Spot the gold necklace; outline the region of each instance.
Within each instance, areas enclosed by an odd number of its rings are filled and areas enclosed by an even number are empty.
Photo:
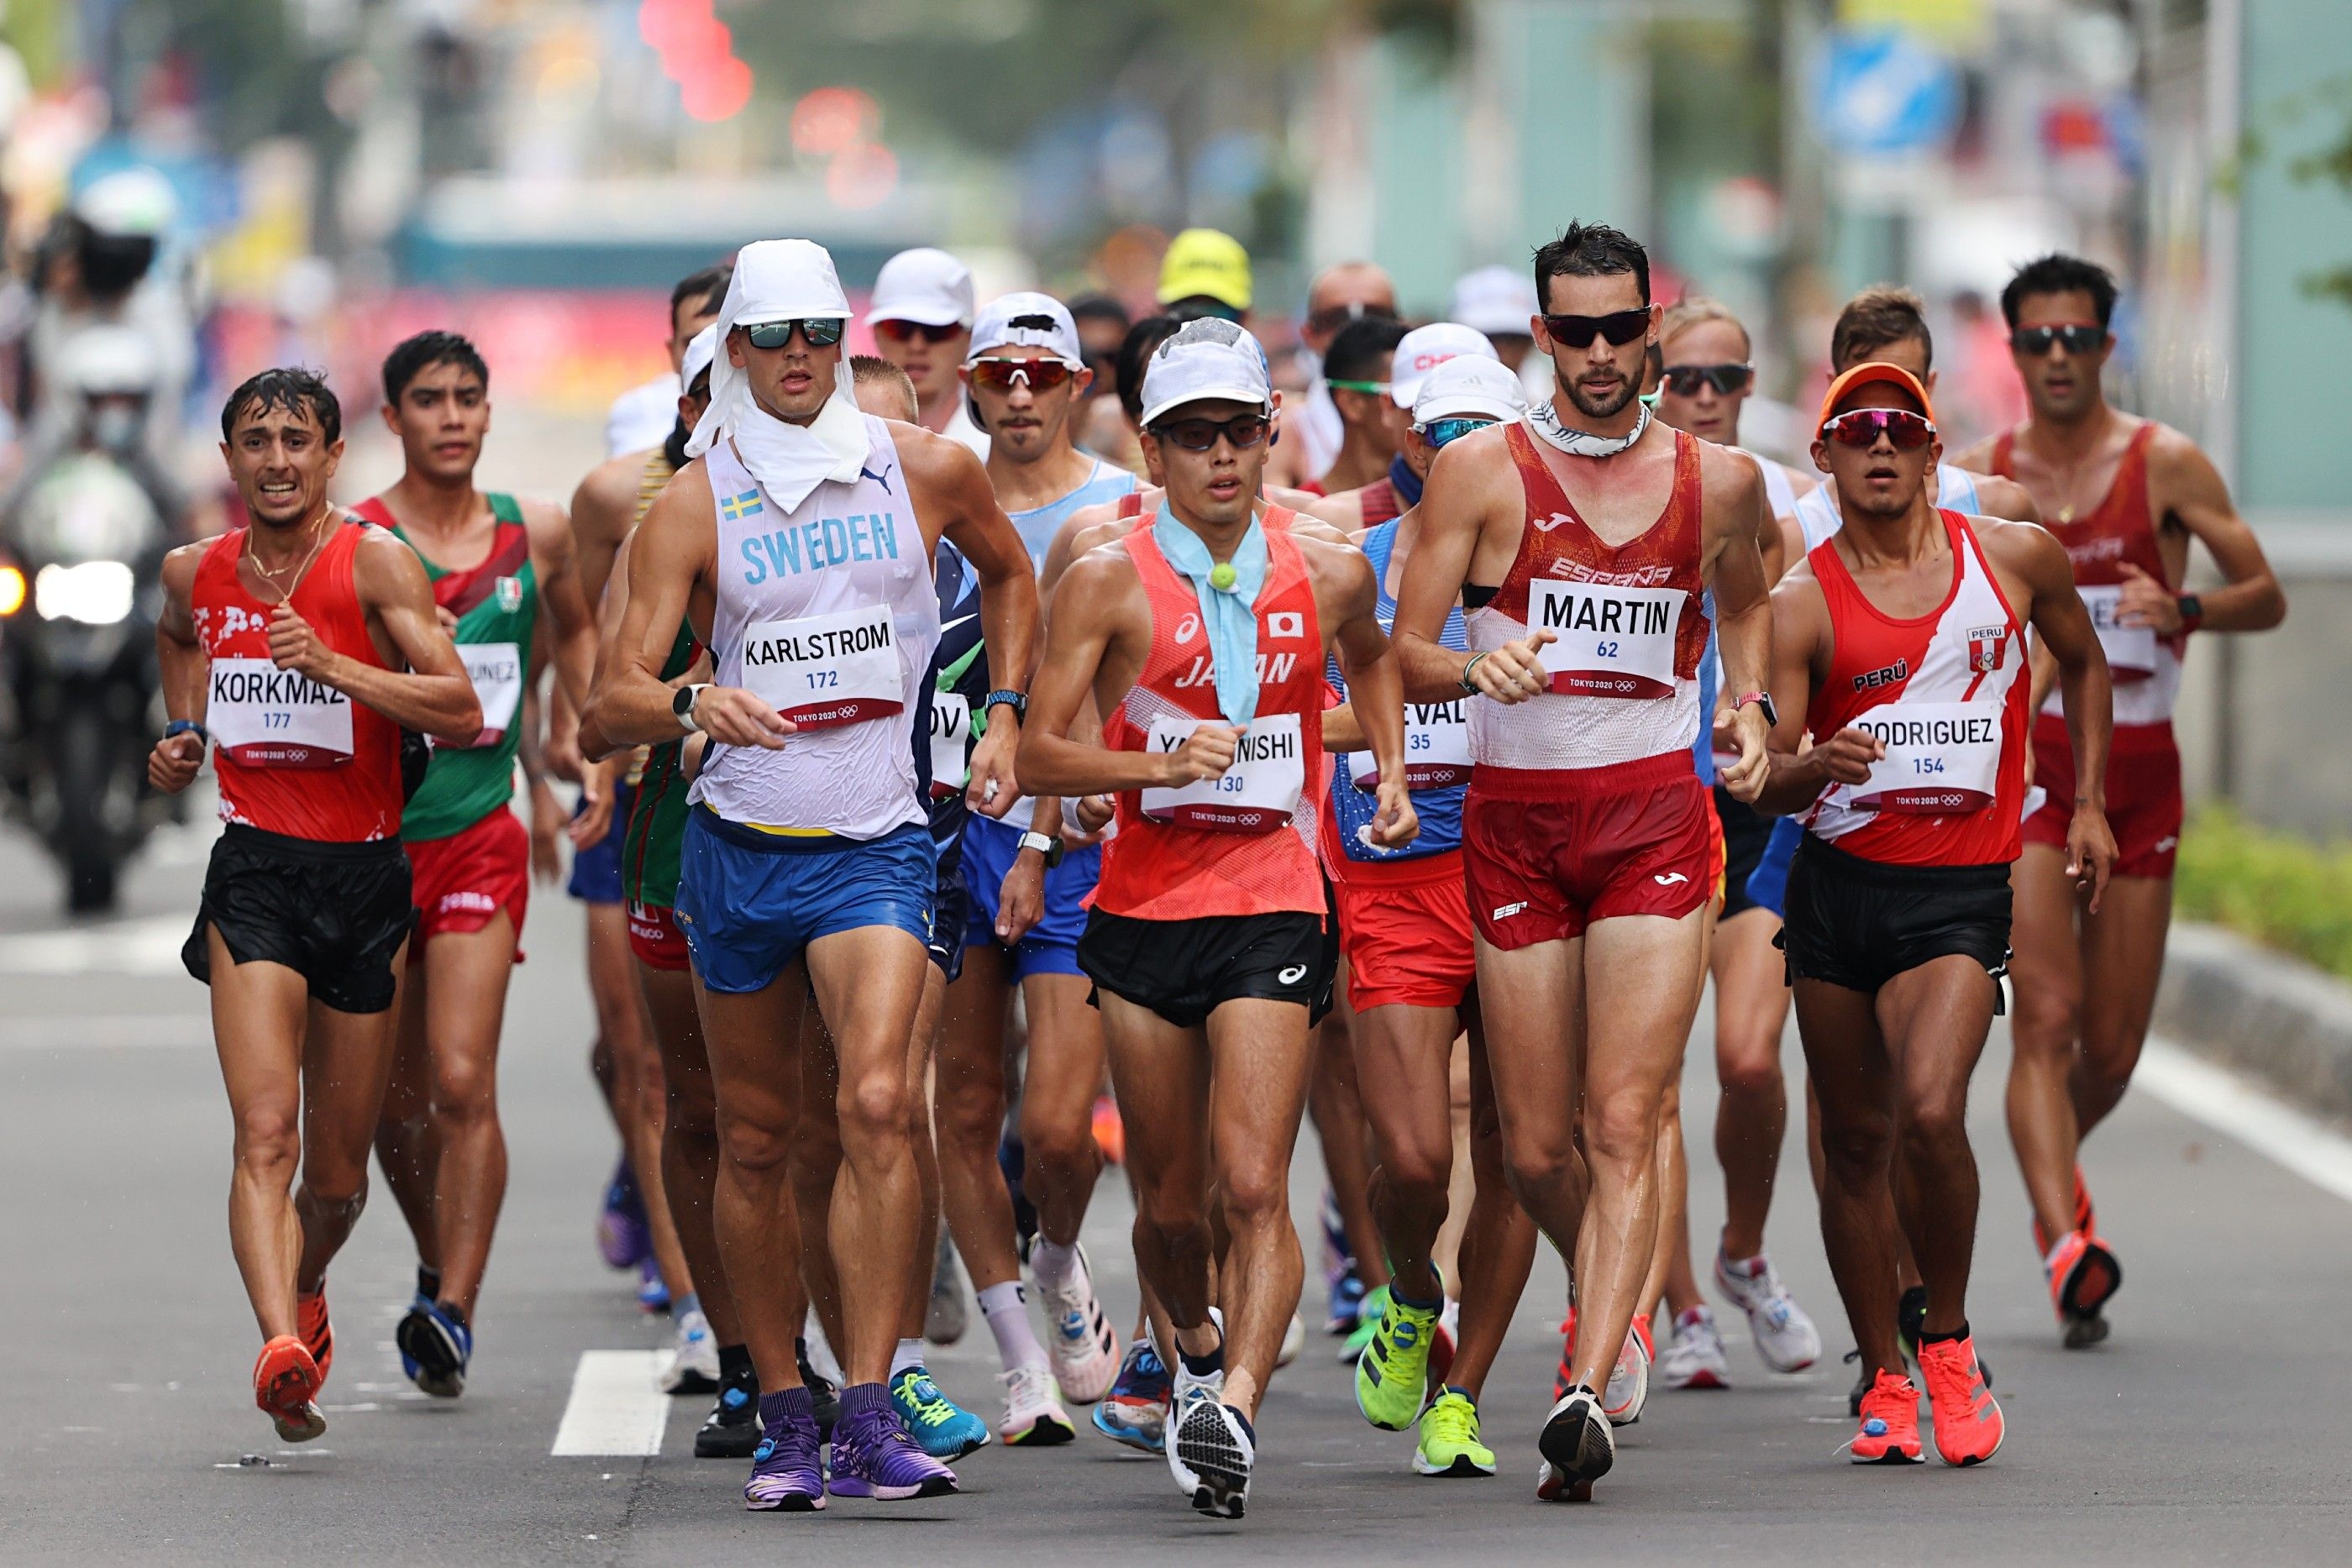
[[[317,537],[308,551],[295,567],[292,581],[281,586],[278,577],[286,568],[271,569],[262,566],[253,547],[253,525],[248,525],[246,556],[257,577],[279,591],[278,605],[288,604],[308,570],[322,549],[329,531],[318,528],[318,523],[331,515],[332,506],[330,502],[322,510],[320,517],[305,527],[317,530]]]

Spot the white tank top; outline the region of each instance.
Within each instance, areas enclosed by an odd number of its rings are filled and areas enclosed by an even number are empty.
[[[689,797],[730,821],[801,834],[824,832],[865,841],[929,819],[916,789],[910,731],[940,627],[928,553],[887,423],[866,414],[870,455],[856,481],[820,483],[794,511],[784,512],[769,498],[723,439],[705,457],[716,508],[717,578],[712,642],[718,684],[751,689],[801,726],[780,751],[712,745]]]
[[[1808,553],[1838,532],[1843,523],[1832,497],[1833,481],[1824,478],[1824,482],[1794,501],[1794,513],[1802,529]],[[1936,506],[1974,516],[1981,511],[1976,475],[1948,465],[1937,465]]]
[[[1740,453],[1757,465],[1762,476],[1771,513],[1775,518],[1791,515],[1796,509],[1798,497],[1786,470],[1778,462],[1733,445],[1730,450]]]

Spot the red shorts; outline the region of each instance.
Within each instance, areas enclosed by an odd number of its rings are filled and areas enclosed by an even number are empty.
[[[689,949],[672,908],[630,902],[625,905],[629,943],[634,955],[647,967],[659,971],[678,972],[689,968]]]
[[[1387,1005],[1459,1009],[1475,978],[1474,936],[1459,851],[1389,864],[1350,863],[1346,881],[1335,882],[1341,948],[1349,963],[1349,1006],[1359,1012]]]
[[[2118,850],[2114,876],[2171,878],[2184,815],[2179,752],[2170,725],[2117,727],[2113,735],[2106,781],[2107,819]],[[2036,784],[2048,791],[2046,803],[2023,823],[2023,841],[2064,848],[2074,809],[2074,771],[2069,735],[2063,716],[2045,714],[2036,716],[2033,734]]]
[[[1710,843],[1708,792],[1697,779],[1687,748],[1633,762],[1591,769],[1529,770],[1479,767],[1474,771],[1464,814],[1464,863],[1477,934],[1496,948],[1513,950],[1546,941],[1578,938],[1595,921],[1634,915],[1682,918],[1712,898],[1718,860]]]
[[[520,943],[527,909],[530,887],[530,841],[527,829],[511,810],[502,806],[467,829],[442,838],[408,843],[406,848],[412,868],[412,905],[416,911],[415,938],[408,948],[411,963],[418,960],[427,941],[442,934],[470,934],[483,929],[502,909],[509,914]],[[518,945],[516,962],[524,956]]]

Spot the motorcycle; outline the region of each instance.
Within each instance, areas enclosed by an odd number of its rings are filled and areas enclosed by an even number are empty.
[[[0,539],[0,776],[9,808],[48,846],[67,875],[68,909],[77,915],[112,907],[121,869],[170,808],[144,786],[145,760],[163,717],[153,635],[162,606],[161,565],[170,543],[169,526],[148,490],[115,458],[102,450],[70,452],[29,482]]]

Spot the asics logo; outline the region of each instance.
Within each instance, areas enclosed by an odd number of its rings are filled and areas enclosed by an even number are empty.
[[[1180,645],[1187,644],[1199,634],[1201,622],[1197,613],[1187,613],[1175,628],[1174,640]]]
[[[1654,874],[1653,881],[1662,886],[1671,886],[1687,882],[1688,878],[1684,873],[1671,873]]]
[[[1307,971],[1306,965],[1297,965],[1284,968],[1278,974],[1277,978],[1280,983],[1286,985],[1295,985],[1305,977]]]

